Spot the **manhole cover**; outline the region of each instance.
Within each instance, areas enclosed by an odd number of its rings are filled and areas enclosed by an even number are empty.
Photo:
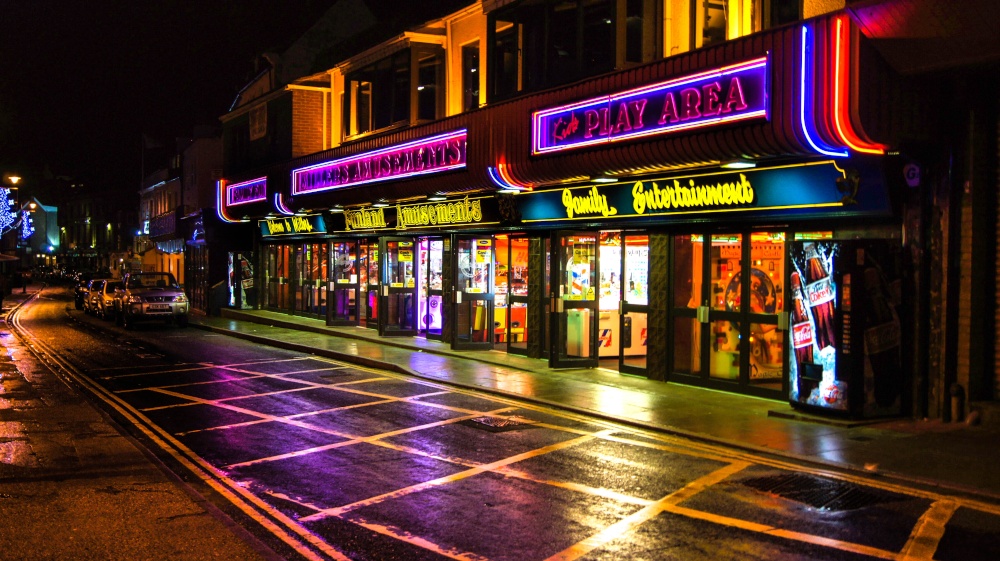
[[[459,424],[495,433],[500,432],[504,432],[529,428],[533,428],[535,422],[519,416],[484,416],[459,422]]]
[[[751,488],[805,504],[818,509],[834,511],[853,510],[891,501],[901,500],[901,496],[894,494],[860,486],[850,483],[801,474],[784,474],[747,479],[741,483]]]

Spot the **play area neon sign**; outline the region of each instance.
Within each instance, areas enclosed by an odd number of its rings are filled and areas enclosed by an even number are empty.
[[[757,118],[768,118],[768,79],[769,55],[755,59],[611,95],[599,97],[535,112],[532,117],[533,139],[532,151],[535,155],[653,135],[657,135]]]

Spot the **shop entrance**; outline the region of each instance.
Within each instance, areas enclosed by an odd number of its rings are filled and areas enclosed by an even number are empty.
[[[418,263],[417,280],[419,297],[418,302],[418,332],[429,339],[441,340],[443,319],[442,315],[443,297],[443,260],[445,241],[439,237],[418,238]]]
[[[264,307],[298,315],[326,318],[327,310],[327,263],[328,247],[326,242],[279,244],[267,246],[264,251],[265,269],[266,300],[262,303]]]
[[[415,257],[416,246],[412,238],[393,238],[381,238],[379,258],[382,262],[382,295],[378,308],[380,335],[387,336],[411,336],[417,334],[417,295]]]
[[[505,349],[510,353],[527,355],[528,335],[528,265],[529,239],[525,236],[501,234],[495,237],[496,247],[496,265],[494,310],[495,324],[494,342],[498,348]]]
[[[783,284],[786,278],[785,235],[782,231],[725,234],[676,236],[673,242],[673,269],[672,273],[673,321],[672,375],[676,380],[692,379],[701,385],[771,397],[780,396],[783,387],[785,330],[779,328],[779,319],[785,311]]]
[[[331,278],[329,284],[332,302],[327,320],[328,325],[355,326],[359,323],[358,303],[359,299],[358,249],[360,244],[355,240],[333,240],[331,244]]]
[[[359,325],[367,328],[378,329],[378,305],[380,297],[379,248],[379,244],[377,240],[364,239],[359,241],[358,250],[359,296],[359,307],[358,311]]]
[[[552,350],[549,358],[550,366],[555,368],[572,367],[598,367],[597,332],[597,306],[598,234],[594,232],[560,232],[555,234],[554,247],[554,260],[551,300],[555,318],[553,322]]]
[[[494,241],[492,236],[457,236],[455,244],[455,264],[456,276],[454,309],[455,329],[452,347],[458,350],[492,349],[498,326],[493,314],[494,294]]]

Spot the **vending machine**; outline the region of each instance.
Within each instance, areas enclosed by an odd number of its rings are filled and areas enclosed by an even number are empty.
[[[792,406],[807,410],[833,412],[855,418],[900,415],[903,389],[901,324],[899,315],[901,310],[901,246],[898,240],[797,239],[789,245],[792,265],[788,286],[790,291],[789,344],[790,400]]]

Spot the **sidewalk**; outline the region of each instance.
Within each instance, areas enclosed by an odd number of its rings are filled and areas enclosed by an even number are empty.
[[[983,426],[905,419],[853,421],[832,419],[800,413],[786,402],[756,398],[678,384],[647,380],[601,369],[556,370],[548,368],[547,361],[493,351],[452,351],[449,345],[417,337],[380,338],[370,330],[354,327],[327,327],[324,321],[259,310],[225,310],[222,317],[192,316],[192,325],[264,344],[367,365],[461,387],[480,390],[700,440],[868,474],[876,473],[920,484],[973,494],[1000,502],[1000,471],[995,465],[1000,439],[1000,427],[990,424]]]

